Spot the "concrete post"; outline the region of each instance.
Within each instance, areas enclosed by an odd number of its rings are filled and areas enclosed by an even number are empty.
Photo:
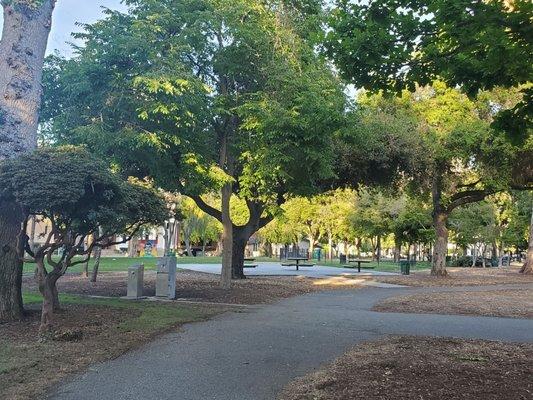
[[[177,261],[176,257],[171,256],[169,257],[163,257],[158,260],[157,265],[156,290],[156,297],[172,299],[176,299],[176,277]]]
[[[133,265],[128,268],[128,277],[127,294],[127,298],[132,299],[138,299],[143,297],[143,288],[144,272],[144,268],[143,263],[139,265]]]

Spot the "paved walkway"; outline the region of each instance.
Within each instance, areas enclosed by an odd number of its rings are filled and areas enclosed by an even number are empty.
[[[269,262],[257,262],[257,268],[249,268],[244,271],[246,275],[257,276],[294,276],[298,275],[307,277],[318,278],[328,276],[338,276],[342,275],[351,276],[391,275],[397,275],[397,273],[386,272],[362,269],[361,273],[358,273],[356,268],[346,268],[322,266],[318,265],[311,267],[301,267],[297,272],[295,267],[282,267],[281,263]],[[178,267],[185,269],[214,274],[220,274],[221,270],[221,264],[183,264],[178,262]]]
[[[243,313],[228,313],[206,322],[186,325],[181,332],[169,334],[136,351],[131,352],[111,361],[94,366],[89,372],[74,377],[71,381],[60,386],[50,398],[56,400],[273,400],[283,386],[297,376],[302,375],[339,356],[352,346],[363,341],[376,339],[388,334],[424,335],[526,342],[533,342],[533,320],[460,316],[413,314],[379,313],[369,311],[374,303],[389,296],[429,290],[423,289],[399,289],[365,288],[355,290],[320,292],[284,300],[272,305],[252,307]],[[432,288],[428,291],[440,291],[445,290]],[[470,290],[483,290],[479,287]]]

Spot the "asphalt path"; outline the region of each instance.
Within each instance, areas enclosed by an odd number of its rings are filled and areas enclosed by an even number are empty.
[[[380,313],[371,311],[372,306],[380,300],[391,296],[420,292],[451,290],[484,290],[488,287],[401,289],[367,287],[363,289],[319,292],[283,300],[271,305],[255,306],[221,315],[209,321],[186,325],[179,332],[168,334],[138,350],[130,352],[114,360],[95,365],[86,372],[75,376],[57,387],[51,392],[49,399],[60,400],[274,400],[282,388],[291,380],[314,370],[322,364],[334,359],[356,344],[394,334],[484,339],[517,342],[533,342],[533,320],[523,319],[421,314]]]

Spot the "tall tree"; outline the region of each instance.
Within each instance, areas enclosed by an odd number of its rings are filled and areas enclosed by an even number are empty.
[[[140,0],[127,2],[132,8],[128,15],[108,12],[108,18],[86,28],[86,44],[72,61],[54,60],[48,76],[49,101],[55,136],[67,141],[82,142],[113,157],[123,169],[151,175],[165,189],[177,189],[193,198],[202,210],[219,220],[223,226],[223,284],[228,287],[228,269],[235,278],[243,277],[244,248],[251,235],[272,220],[276,208],[290,195],[311,193],[320,190],[319,181],[332,177],[333,148],[331,138],[341,119],[345,100],[341,86],[326,63],[317,55],[309,38],[299,33],[306,14],[291,2],[239,1]],[[235,196],[244,201],[248,209],[248,220],[241,225],[232,219],[230,203]],[[215,191],[221,195],[220,209],[208,203],[203,196]]]
[[[0,162],[32,150],[36,147],[38,116],[41,100],[41,82],[43,62],[51,25],[52,14],[56,0],[2,0],[4,19],[2,37],[0,41]],[[22,235],[23,222],[26,218],[18,204],[10,202],[0,202],[0,320],[19,319],[23,314],[23,308],[21,292],[22,271],[21,250],[18,244]]]
[[[426,85],[437,79],[443,80],[451,87],[459,86],[468,94],[474,96],[481,90],[487,90],[498,86],[507,87],[516,87],[530,82],[533,75],[533,27],[531,23],[533,4],[528,0],[383,0],[357,1],[337,0],[330,15],[326,46],[327,52],[335,61],[343,76],[350,82],[370,90],[392,90],[398,92],[407,88],[414,90],[415,84]],[[499,115],[508,132],[524,138],[531,126],[533,88],[523,86],[524,98],[516,106]]]
[[[519,186],[531,188],[533,177],[532,141],[533,88],[529,83],[533,74],[533,27],[530,20],[533,9],[533,4],[527,0],[502,1],[498,0],[479,1],[463,0],[383,0],[359,1],[337,0],[331,12],[328,31],[325,42],[326,52],[333,58],[343,77],[349,82],[372,91],[381,90],[399,93],[406,88],[412,91],[416,90],[417,85],[427,85],[438,79],[444,81],[451,87],[458,87],[473,99],[482,90],[489,90],[499,87],[519,89],[523,96],[511,107],[493,107],[492,126],[496,129],[505,132],[513,143],[522,147],[516,151],[515,174],[528,177],[520,180]],[[434,268],[432,272],[436,275],[444,275],[444,239],[447,234],[446,221],[438,200],[435,204],[435,225],[439,233],[435,247]],[[438,199],[440,182],[435,181],[434,199]],[[471,200],[480,199],[476,194]]]
[[[507,141],[503,132],[490,127],[491,120],[483,116],[480,109],[482,104],[472,100],[458,90],[449,88],[444,83],[436,81],[432,86],[420,87],[413,93],[404,90],[401,97],[387,98],[379,94],[360,100],[372,109],[381,110],[385,109],[392,117],[396,116],[403,120],[408,114],[417,126],[411,133],[419,138],[417,151],[421,167],[407,172],[412,177],[411,186],[419,193],[430,193],[433,204],[433,224],[436,234],[432,260],[432,274],[438,276],[446,275],[446,260],[448,240],[448,219],[451,212],[459,206],[483,200],[487,195],[507,189],[512,185],[515,175],[514,166],[519,154],[518,148]]]

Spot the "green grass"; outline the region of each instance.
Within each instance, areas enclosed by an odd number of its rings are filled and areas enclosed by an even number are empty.
[[[125,332],[154,332],[166,329],[179,324],[204,320],[220,311],[209,307],[201,306],[181,305],[173,303],[157,302],[135,301],[116,298],[96,298],[72,295],[68,294],[60,294],[60,303],[64,305],[72,304],[81,305],[88,305],[109,307],[117,309],[125,309],[137,311],[136,317],[130,318],[116,326],[118,330]],[[42,302],[42,298],[40,294],[32,292],[24,292],[23,299],[25,304],[33,304]]]
[[[386,272],[399,272],[399,264],[391,261],[382,261],[379,263],[376,261],[372,261],[369,263],[361,263],[362,270],[366,269],[363,267],[375,267],[371,270]],[[334,260],[332,261],[321,261],[316,263],[319,265],[337,267],[341,268],[345,265],[341,264],[339,260]],[[429,262],[417,262],[416,265],[411,267],[412,271],[429,269],[431,266]],[[349,263],[357,269],[357,263]]]
[[[108,272],[127,271],[128,267],[136,264],[143,263],[146,270],[155,270],[156,268],[157,258],[152,257],[140,258],[118,257],[102,257],[100,262],[99,271],[102,272]],[[194,257],[178,257],[178,268],[180,264],[220,264],[222,261],[221,257]],[[22,271],[26,274],[32,273],[35,268],[35,263],[25,263]],[[81,273],[83,269],[83,265],[79,264],[67,270],[71,273]],[[256,261],[271,261],[275,262],[280,260],[263,257],[258,257]],[[89,264],[89,270],[92,270],[93,260]]]
[[[157,261],[157,258],[150,257],[144,258],[112,257],[102,257],[100,264],[99,271],[104,272],[108,272],[127,271],[128,267],[139,263],[143,263],[146,270],[155,270]],[[202,257],[178,257],[178,268],[180,264],[221,264],[221,257]],[[378,264],[376,261],[369,264],[363,264],[363,266],[373,266],[375,271],[394,272],[399,271],[399,264],[389,261],[383,261]],[[317,264],[323,266],[341,267],[340,260],[335,260],[331,261],[323,260],[319,262],[312,260]],[[417,262],[415,266],[410,270],[421,270],[430,268],[430,262]],[[280,262],[279,258],[257,257],[254,259],[258,262]],[[33,273],[35,266],[33,263],[26,263],[24,266],[24,273]],[[83,265],[77,265],[68,270],[71,273],[80,273],[83,269]],[[92,260],[89,266],[90,271],[92,268]]]
[[[102,257],[100,262],[99,271],[106,272],[127,271],[128,267],[136,264],[143,263],[146,270],[155,270],[157,261],[157,258],[150,257],[144,258],[113,257]],[[35,263],[25,263],[23,269],[23,273],[32,273],[35,268]],[[81,273],[83,269],[83,264],[79,264],[67,270],[68,272]],[[91,260],[89,264],[89,270],[92,270],[93,261]]]

